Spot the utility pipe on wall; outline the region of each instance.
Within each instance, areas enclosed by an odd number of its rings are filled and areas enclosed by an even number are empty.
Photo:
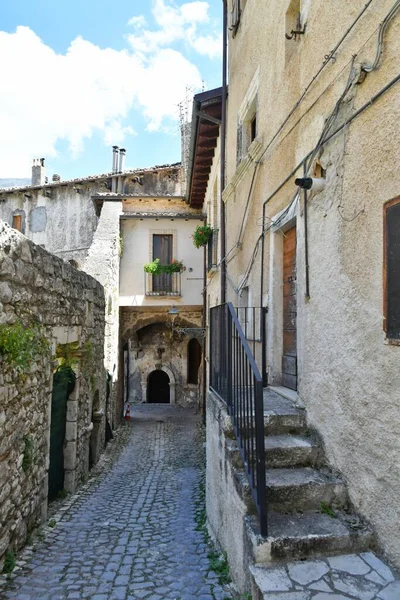
[[[223,50],[222,73],[222,104],[221,127],[221,148],[220,181],[220,212],[221,254],[220,261],[221,267],[220,290],[220,303],[223,304],[226,302],[226,235],[225,218],[225,206],[222,196],[225,186],[225,170],[226,148],[226,112],[227,90],[227,37],[228,33],[227,22],[227,0],[223,0]]]

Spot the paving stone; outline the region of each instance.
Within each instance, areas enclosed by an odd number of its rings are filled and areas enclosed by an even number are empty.
[[[329,558],[328,561],[333,570],[342,571],[354,575],[363,575],[367,573],[371,570],[369,565],[366,564],[359,556],[355,555],[343,555]]]
[[[326,582],[322,580],[314,583],[308,586],[308,589],[313,590],[325,592],[332,592],[331,588],[329,586]]]
[[[375,554],[369,552],[367,553],[361,553],[360,555],[363,560],[367,562],[369,566],[373,569],[388,583],[392,582],[395,578],[390,568],[378,558]]]
[[[378,598],[381,600],[399,600],[400,596],[400,581],[395,581],[386,587],[378,594]]]
[[[255,566],[252,571],[258,586],[263,593],[268,592],[279,592],[288,591],[293,588],[292,582],[291,582],[285,569],[284,568],[266,569],[261,569]]]
[[[288,565],[288,569],[289,575],[293,580],[303,585],[307,585],[320,579],[329,571],[329,566],[325,562],[321,561],[306,561],[304,562],[294,563]]]
[[[334,588],[340,592],[350,595],[360,600],[371,600],[380,591],[380,587],[364,578],[360,578],[342,573],[333,573],[331,577]]]
[[[319,593],[321,594],[314,595],[313,600],[349,600],[349,596],[345,596],[338,594]]]
[[[151,416],[152,407],[146,406],[147,415],[125,425],[104,454],[109,464],[96,474],[97,465],[91,472],[93,480],[62,506],[58,503],[56,528],[48,532],[45,542],[35,544],[37,550],[24,553],[22,568],[12,581],[6,581],[0,593],[1,598],[16,600],[79,600],[175,600],[223,600],[234,597],[221,586],[214,592],[218,578],[211,572],[207,555],[210,550],[196,526],[195,516],[200,496],[200,484],[204,477],[205,457],[204,441],[200,429],[201,418],[189,410],[168,406],[164,408],[156,407],[156,412],[165,411],[168,417],[159,422]]]

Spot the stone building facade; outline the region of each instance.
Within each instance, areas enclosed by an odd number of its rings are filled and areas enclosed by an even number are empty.
[[[192,237],[195,227],[202,223],[203,218],[200,210],[188,207],[183,197],[167,198],[142,198],[124,198],[121,216],[121,237],[123,246],[120,269],[120,342],[123,358],[124,400],[129,403],[152,402],[157,401],[152,392],[153,384],[157,387],[157,378],[165,394],[162,401],[184,405],[198,405],[201,401],[199,387],[201,378],[199,373],[203,358],[203,320],[204,252],[194,247]],[[166,259],[183,261],[184,271],[167,276],[165,281],[144,271],[144,265],[152,262],[156,255],[158,242],[165,244]],[[178,315],[168,314],[172,308],[178,311]]]
[[[7,549],[17,550],[25,542],[28,532],[41,521],[46,519],[49,490],[73,492],[87,476],[90,468],[98,459],[105,445],[107,389],[103,356],[104,342],[104,292],[100,283],[90,276],[51,254],[2,222],[0,222],[0,495],[0,560]],[[70,387],[65,389],[64,413],[59,414],[52,399],[55,393],[56,380],[65,368],[71,376]]]
[[[399,253],[393,232],[398,231],[399,165],[399,104],[398,96],[400,6],[391,0],[330,3],[329,10],[323,0],[244,0],[228,0],[229,93],[226,126],[226,181],[222,196],[226,213],[226,254],[216,262],[219,274],[225,263],[227,272],[226,296],[233,304],[267,308],[266,373],[270,385],[307,409],[309,423],[321,436],[330,465],[344,476],[353,506],[374,526],[380,546],[395,564],[400,565],[399,461],[400,449],[397,426],[400,410],[398,305]],[[218,171],[215,154],[205,196],[205,210],[212,198]],[[217,293],[209,293],[209,307],[221,300]],[[308,182],[295,183],[295,179],[314,178]]]
[[[104,288],[106,310],[105,315],[105,342],[104,353],[105,367],[111,379],[111,396],[107,408],[107,418],[112,428],[117,427],[122,415],[122,407],[118,395],[122,399],[122,382],[118,382],[120,352],[119,345],[119,301],[120,267],[123,245],[121,229],[121,215],[126,202],[133,198],[144,205],[162,197],[167,204],[174,198],[181,198],[184,183],[180,164],[135,170],[125,170],[124,165],[125,151],[113,147],[113,170],[106,174],[65,181],[54,175],[51,184],[46,181],[44,159],[35,159],[32,169],[32,186],[0,190],[0,218],[51,253],[96,278]]]

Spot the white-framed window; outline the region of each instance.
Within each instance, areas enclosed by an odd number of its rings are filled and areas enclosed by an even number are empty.
[[[237,129],[237,164],[239,164],[246,156],[251,143],[255,140],[258,133],[257,113],[258,111],[258,94],[260,74],[260,68],[258,67],[256,72],[245,96],[238,112]]]

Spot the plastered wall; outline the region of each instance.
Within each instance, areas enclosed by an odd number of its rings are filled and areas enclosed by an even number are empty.
[[[383,330],[383,204],[400,194],[399,165],[399,89],[395,85],[315,154],[308,173],[312,175],[317,159],[326,171],[326,190],[310,197],[308,227],[310,298],[306,297],[304,194],[300,196],[292,216],[297,227],[297,343],[300,399],[305,403],[311,423],[322,435],[329,461],[345,476],[353,503],[375,527],[381,547],[396,564],[400,564],[399,528],[400,448],[397,427],[400,414],[399,347],[387,344]],[[286,13],[290,2],[247,0],[238,32],[229,42],[230,69],[227,134],[227,189],[224,193],[227,215],[227,253],[236,245],[243,226],[243,242],[228,264],[228,300],[239,303],[238,287],[252,260],[253,264],[248,280],[253,305],[269,306],[267,351],[270,380],[280,383],[282,344],[282,229],[272,230],[273,219],[292,202],[297,191],[293,178],[303,176],[302,160],[315,148],[328,118],[332,115],[330,134],[371,100],[399,73],[400,12],[394,17],[386,31],[377,69],[360,80],[361,64],[372,64],[377,54],[378,27],[394,4],[391,0],[373,1],[332,58],[329,54],[365,6],[365,1],[327,3],[317,0],[300,3],[302,25],[306,23],[306,34],[293,42],[285,39]],[[255,158],[245,167],[238,165],[235,153],[238,119],[243,102],[258,70],[259,84],[257,95],[257,142],[253,147]],[[255,243],[265,225],[264,286],[261,290],[261,243],[254,258]],[[335,107],[349,82],[349,89],[335,111]],[[325,62],[324,67],[311,85],[312,79]],[[262,204],[267,200],[263,222]],[[296,104],[309,84],[304,98]]]

